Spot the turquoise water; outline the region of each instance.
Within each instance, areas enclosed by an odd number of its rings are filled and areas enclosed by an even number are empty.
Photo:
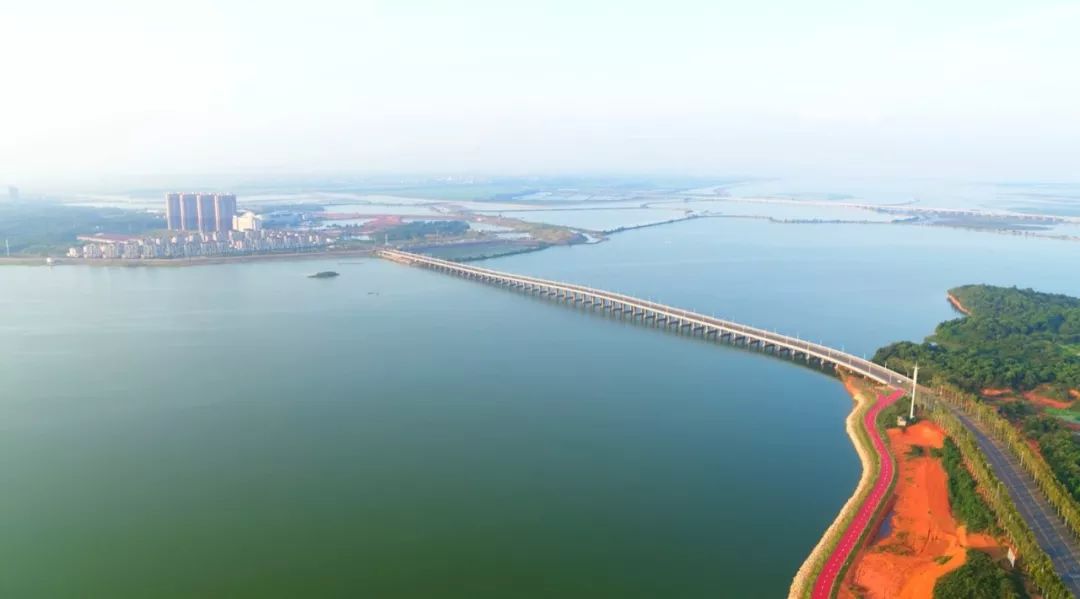
[[[374,260],[231,264],[188,268],[3,267],[0,277],[0,596],[35,596],[706,597],[783,596],[794,572],[859,478],[857,460],[842,427],[851,402],[836,380],[784,362],[628,324],[472,282]],[[710,219],[621,234],[602,244],[550,250],[487,261],[491,267],[589,283],[868,351],[892,339],[920,337],[951,312],[943,300],[945,287],[970,282],[1014,283],[1080,294],[1066,265],[1075,263],[1080,245],[933,229],[820,225],[802,226]],[[336,280],[308,280],[306,273],[337,270]]]

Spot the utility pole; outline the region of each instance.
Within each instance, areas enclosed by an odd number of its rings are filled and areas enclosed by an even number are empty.
[[[909,420],[914,421],[914,417],[915,403],[918,380],[918,363],[916,363],[914,370],[913,384],[912,389],[912,396],[911,403]]]

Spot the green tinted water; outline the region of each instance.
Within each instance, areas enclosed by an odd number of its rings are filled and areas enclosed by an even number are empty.
[[[0,267],[0,596],[80,596],[653,597],[782,596],[800,563],[858,479],[858,464],[842,426],[851,402],[836,381],[791,364],[623,323],[463,280],[373,260],[239,264],[182,269]],[[490,266],[583,281],[780,328],[867,350],[898,336],[919,335],[947,314],[943,287],[1015,267],[1020,282],[1066,292],[1071,282],[1047,262],[1027,269],[1047,247],[998,236],[933,235],[917,247],[881,228],[754,227],[731,221],[703,221],[627,234],[605,244],[492,260]],[[337,280],[309,280],[304,276],[319,269],[340,271]],[[980,243],[1011,243],[994,260]],[[1073,245],[1052,245],[1062,260],[1076,260]]]

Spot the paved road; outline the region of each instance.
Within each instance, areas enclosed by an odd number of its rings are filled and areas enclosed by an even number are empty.
[[[1039,545],[1052,561],[1056,572],[1073,595],[1080,597],[1080,544],[1038,488],[1033,478],[1029,476],[1011,453],[1000,447],[979,429],[971,418],[957,409],[953,412],[973,434],[980,449],[987,457],[993,471],[1006,487],[1021,516],[1033,532]]]
[[[829,599],[845,563],[857,547],[859,539],[871,522],[874,515],[884,500],[894,477],[894,461],[888,458],[888,451],[876,421],[879,413],[885,408],[894,403],[904,395],[903,390],[896,390],[888,396],[878,396],[876,403],[864,414],[863,425],[871,440],[873,450],[877,455],[881,467],[874,485],[826,561],[815,582],[812,593],[812,599]]]

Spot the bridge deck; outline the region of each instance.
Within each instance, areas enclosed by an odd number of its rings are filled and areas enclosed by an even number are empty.
[[[543,295],[555,296],[570,302],[599,306],[611,311],[625,313],[643,319],[651,319],[700,332],[703,336],[712,335],[730,337],[750,344],[786,351],[793,357],[813,358],[834,366],[840,366],[887,385],[899,386],[911,380],[881,366],[857,356],[821,344],[734,322],[621,294],[574,284],[506,273],[401,251],[384,249],[378,252],[381,257],[400,263],[421,266],[491,283],[518,288]]]

